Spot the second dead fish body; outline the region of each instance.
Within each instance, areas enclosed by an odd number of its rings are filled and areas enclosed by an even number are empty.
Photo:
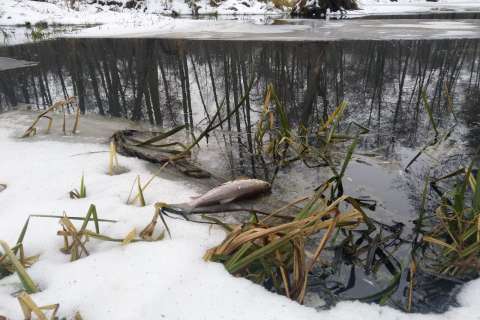
[[[200,196],[187,203],[175,205],[173,206],[190,213],[194,208],[208,206],[216,204],[222,204],[231,202],[239,199],[262,194],[270,190],[271,186],[269,183],[258,179],[244,179],[240,180],[236,180],[230,181],[212,189]]]

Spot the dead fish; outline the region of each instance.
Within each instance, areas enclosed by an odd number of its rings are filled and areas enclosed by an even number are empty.
[[[180,209],[188,213],[198,207],[204,207],[219,204],[225,204],[240,199],[265,193],[271,189],[271,185],[267,182],[257,179],[243,179],[239,180],[235,180],[227,182],[210,190],[204,194],[192,199],[191,202],[173,205],[172,207]]]

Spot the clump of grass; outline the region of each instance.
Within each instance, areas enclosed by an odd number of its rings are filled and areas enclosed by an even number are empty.
[[[50,132],[53,122],[53,118],[48,115],[58,110],[63,110],[63,117],[62,130],[65,135],[66,133],[66,108],[70,105],[76,104],[76,113],[74,125],[72,130],[72,134],[75,134],[78,128],[80,115],[80,109],[78,103],[76,103],[76,97],[71,97],[65,100],[58,101],[46,110],[38,115],[30,127],[26,129],[24,133],[20,138],[25,138],[37,135],[37,125],[42,118],[48,119],[48,124],[46,134]]]
[[[462,169],[438,179],[432,181],[431,185],[438,191],[437,183],[443,180],[457,176],[461,177],[452,189],[441,194],[440,206],[435,211],[435,218],[436,223],[431,226],[431,230],[423,238],[424,242],[438,249],[434,253],[434,258],[432,264],[435,271],[445,275],[463,278],[477,278],[480,272],[480,171],[474,174],[472,168],[472,164],[466,169]]]
[[[26,271],[25,268],[31,265],[38,260],[38,256],[32,257],[25,257],[23,252],[23,248],[22,244],[16,245],[12,250],[5,241],[0,240],[0,246],[3,250],[3,254],[0,253],[0,275],[5,274],[10,274],[14,272],[16,273],[20,280],[24,289],[29,293],[35,293],[39,291],[39,289],[35,282],[33,281]],[[16,254],[16,250],[19,250],[20,254],[20,258],[17,258]]]
[[[255,141],[256,157],[263,166],[266,178],[272,183],[280,169],[294,162],[301,161],[307,168],[322,167],[329,167],[338,180],[343,173],[345,168],[339,172],[335,169],[340,159],[348,159],[344,163],[348,164],[352,156],[360,135],[368,133],[368,129],[353,122],[347,126],[345,132],[339,132],[340,121],[347,106],[347,102],[342,102],[336,109],[318,128],[313,127],[308,129],[301,126],[297,131],[291,127],[284,107],[277,95],[272,85],[269,85],[265,93],[264,104],[257,126]],[[345,143],[352,141],[351,148],[344,148]],[[351,132],[352,125],[359,129]]]
[[[80,199],[85,198],[87,197],[87,193],[85,183],[84,175],[82,174],[80,185],[79,189],[75,189],[69,192],[70,198],[73,199]]]
[[[59,309],[60,304],[53,304],[42,306],[37,305],[29,294],[25,292],[21,292],[17,297],[17,299],[24,315],[24,319],[28,320],[33,319],[32,315],[39,320],[58,320],[57,314]],[[77,311],[72,319],[77,320],[81,320],[83,319],[79,311]],[[67,319],[62,317],[61,319]],[[48,313],[50,314],[48,317]]]
[[[56,233],[64,238],[64,245],[61,251],[66,254],[70,254],[70,260],[73,261],[77,260],[83,256],[81,255],[89,255],[85,245],[89,238],[86,231],[87,225],[91,218],[93,219],[96,233],[98,234],[100,233],[99,226],[98,217],[95,205],[92,204],[89,209],[82,225],[78,230],[66,214],[60,219],[60,223],[62,227],[62,230]]]
[[[28,218],[22,229],[15,245],[11,249],[6,242],[0,240],[0,246],[3,250],[3,253],[0,252],[0,279],[5,276],[15,273],[17,274],[25,290],[29,293],[34,293],[39,291],[38,287],[28,274],[25,269],[31,266],[39,259],[39,255],[31,256],[26,256],[24,252],[23,242],[28,226],[29,220]]]
[[[28,294],[22,291],[17,297],[23,313],[25,319],[32,319],[32,313],[38,320],[49,320],[47,319],[53,320],[58,319],[56,316],[59,308],[59,304],[54,304],[42,306],[38,306]],[[50,317],[46,316],[46,311],[50,311]]]
[[[361,224],[369,224],[368,219],[356,200],[348,196],[343,196],[330,203],[323,195],[324,190],[320,190],[312,196],[302,210],[297,213],[293,221],[284,223],[267,222],[270,216],[260,221],[255,217],[251,222],[234,227],[222,244],[207,251],[204,258],[209,260],[222,262],[230,273],[246,277],[259,284],[271,283],[275,291],[299,302],[303,303],[306,291],[308,276],[334,232],[340,230],[350,230],[356,228]],[[311,259],[307,259],[305,252],[305,245],[308,239],[322,232],[324,234],[317,243],[316,248]],[[347,207],[343,211],[341,207]]]
[[[140,205],[142,207],[146,205],[144,194],[145,191],[150,185],[156,176],[157,177],[170,162],[165,162],[160,168],[158,171],[154,173],[146,183],[142,186],[140,176],[136,177],[133,183],[128,197],[126,203],[131,205],[138,201]],[[137,191],[136,195],[132,198],[132,193],[136,187]]]
[[[135,229],[128,233],[125,238],[113,238],[100,233],[99,222],[103,221],[114,222],[110,220],[103,220],[98,218],[96,207],[92,204],[90,206],[85,218],[79,218],[84,221],[78,230],[72,222],[73,219],[65,215],[59,219],[62,229],[56,233],[64,238],[64,245],[61,249],[62,252],[70,255],[70,260],[74,261],[79,259],[83,256],[88,256],[89,254],[86,245],[90,238],[93,238],[104,241],[117,242],[125,245],[133,242],[146,241],[158,241],[163,239],[163,234],[155,238],[152,237],[148,238],[140,234],[140,238],[136,238],[136,233]],[[93,221],[94,223],[95,231],[91,231],[87,229],[89,221]]]

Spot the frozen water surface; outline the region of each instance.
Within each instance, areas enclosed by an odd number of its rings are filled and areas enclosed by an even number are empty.
[[[480,37],[480,20],[470,19],[455,21],[410,19],[354,20],[329,20],[278,19],[269,24],[258,24],[248,21],[169,20],[160,24],[139,26],[131,28],[127,25],[108,25],[91,28],[69,35],[69,37],[94,38],[108,37],[117,38],[166,38],[224,40],[277,41],[323,41],[346,40],[405,40],[428,39],[447,39],[454,38],[475,39]]]

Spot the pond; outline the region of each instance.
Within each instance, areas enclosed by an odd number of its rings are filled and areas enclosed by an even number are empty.
[[[77,95],[82,112],[149,122],[152,126],[168,128],[184,124],[193,132],[200,132],[219,109],[226,113],[241,105],[237,112],[208,138],[208,142],[195,157],[205,169],[228,179],[240,176],[248,176],[271,180],[274,175],[273,196],[288,202],[313,191],[332,174],[325,166],[306,166],[302,163],[293,163],[274,173],[255,157],[255,133],[267,89],[271,85],[283,106],[291,128],[317,128],[345,101],[346,105],[339,131],[354,123],[369,131],[360,138],[355,154],[346,171],[345,193],[376,204],[375,209],[368,212],[378,221],[403,232],[401,236],[408,244],[414,237],[414,228],[426,176],[440,176],[470,162],[480,143],[480,56],[479,21],[452,22],[447,31],[458,28],[459,33],[452,33],[445,39],[445,30],[437,28],[439,24],[425,22],[421,32],[411,27],[420,25],[415,20],[387,21],[359,19],[333,26],[342,29],[325,37],[301,28],[277,34],[268,42],[259,34],[241,32],[234,34],[225,31],[220,37],[207,30],[194,30],[185,38],[183,29],[166,39],[160,34],[146,34],[117,38],[68,38],[0,47],[0,55],[40,63],[38,67],[29,70],[3,73],[0,79],[0,112],[23,106],[42,109],[59,99]],[[391,283],[388,266],[380,266],[377,272],[357,268],[353,263],[344,265],[335,271],[319,270],[310,285],[310,291],[317,294],[328,305],[340,300],[368,296]],[[455,302],[454,295],[460,284],[448,279],[433,279],[425,274],[424,291],[415,298],[423,303],[414,304],[414,312],[442,312]],[[444,144],[431,153],[414,157],[433,137],[434,131],[450,132]],[[403,272],[400,282],[388,303],[396,308],[406,303],[407,272]],[[314,29],[323,28],[326,22],[278,20],[273,24],[310,26]],[[407,252],[404,245],[382,248],[403,263],[402,255]],[[430,114],[425,109],[425,98],[429,101]]]

